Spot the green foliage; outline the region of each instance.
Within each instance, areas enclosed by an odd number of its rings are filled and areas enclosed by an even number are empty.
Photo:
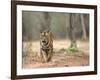
[[[30,52],[32,51],[32,42],[29,42],[28,46],[27,44],[27,51]]]
[[[73,53],[78,52],[78,48],[77,48],[76,44],[71,42],[71,44],[69,48],[67,49],[68,53]]]
[[[33,54],[32,46],[32,42],[29,42],[26,49],[27,49],[26,52],[27,57],[28,56],[32,56]]]

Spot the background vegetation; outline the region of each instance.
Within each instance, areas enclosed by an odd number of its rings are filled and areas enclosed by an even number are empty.
[[[23,41],[38,40],[40,39],[40,35],[39,37],[41,31],[46,30],[50,30],[52,33],[54,37],[54,39],[58,39],[67,38],[67,39],[71,38],[71,37],[74,33],[75,38],[78,39],[87,38],[88,40],[89,34],[89,14],[85,14],[73,13],[60,13],[48,12],[50,13],[46,12],[37,12],[27,11],[23,11],[22,14],[22,18],[23,34]]]

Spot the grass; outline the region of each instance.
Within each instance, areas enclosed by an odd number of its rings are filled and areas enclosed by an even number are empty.
[[[68,50],[67,48],[68,53],[73,53],[78,52],[78,49],[76,43],[71,43],[71,44],[68,48]]]

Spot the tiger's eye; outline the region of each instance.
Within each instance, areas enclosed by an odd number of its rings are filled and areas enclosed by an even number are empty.
[[[42,37],[44,34],[45,33],[41,33]]]
[[[47,31],[46,34],[47,35],[48,35]]]

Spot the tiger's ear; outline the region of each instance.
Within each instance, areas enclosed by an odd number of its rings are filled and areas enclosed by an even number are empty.
[[[40,33],[44,32],[42,31],[44,30],[40,29]]]
[[[42,31],[39,32],[42,33]]]
[[[47,34],[48,33],[51,31],[47,30]]]
[[[40,37],[42,35],[42,31],[40,31]]]

